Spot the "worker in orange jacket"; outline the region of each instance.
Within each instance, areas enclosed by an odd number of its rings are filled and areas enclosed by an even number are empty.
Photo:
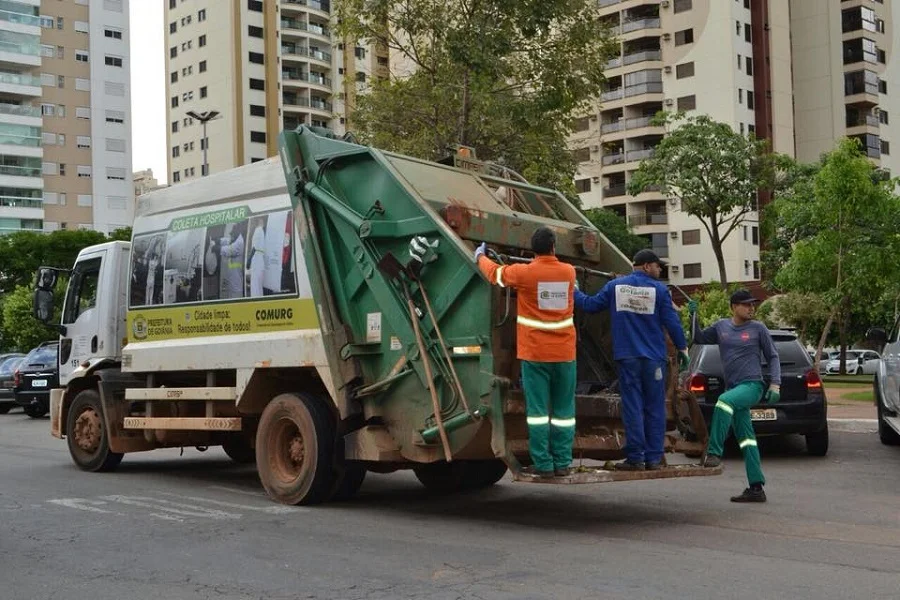
[[[485,256],[486,244],[482,243],[475,251],[475,258],[482,273],[492,284],[517,289],[517,356],[520,361],[529,436],[529,451],[534,465],[525,471],[541,477],[564,476],[569,474],[575,430],[576,332],[573,319],[574,307],[575,268],[555,257],[556,234],[547,227],[540,227],[532,234],[531,245],[537,257],[529,264],[499,265]]]

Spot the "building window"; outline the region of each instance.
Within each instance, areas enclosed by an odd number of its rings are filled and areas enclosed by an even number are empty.
[[[40,26],[43,28],[54,28],[55,24],[55,19],[51,16],[40,16]]]
[[[738,88],[737,93],[738,91],[738,100],[739,104],[743,104],[743,89],[739,88]]]
[[[170,82],[175,84],[178,80],[178,73],[177,71],[173,71],[170,75]]]
[[[200,143],[200,149],[203,150],[207,149],[208,145],[208,138],[201,138]]]
[[[88,107],[76,107],[76,118],[88,120],[91,118],[91,109]]]
[[[106,178],[109,180],[119,180],[124,181],[126,177],[127,173],[126,168],[110,167],[106,167]]]
[[[207,96],[207,88],[208,87],[204,86],[200,88],[199,92],[200,98],[206,98]]]
[[[126,140],[119,138],[105,138],[105,144],[106,150],[110,152],[126,152]]]
[[[750,0],[744,0],[744,5],[745,9],[750,9]]]
[[[177,133],[179,130],[179,122],[176,120],[171,123],[171,129],[172,133]]]
[[[184,26],[191,23],[192,16],[188,15],[186,17],[182,17],[181,21],[181,25]]]
[[[248,10],[258,12],[263,12],[263,5],[262,1],[258,0],[248,0]]]
[[[576,193],[586,193],[591,191],[591,178],[586,178],[582,179],[575,180]]]
[[[266,142],[266,132],[250,131],[250,138],[251,142],[262,143]]]
[[[180,156],[180,146],[176,145],[172,147],[172,158],[176,158]]]
[[[66,174],[66,164],[64,163],[59,163],[59,175],[61,176],[65,176]],[[61,205],[65,205],[65,194],[61,192],[60,197],[60,203]]]
[[[366,55],[366,49],[362,47],[357,46],[354,50],[354,54],[357,59],[365,59]]]
[[[75,21],[74,25],[74,29],[76,32],[88,34],[89,32],[89,23],[82,21]]]
[[[678,13],[687,11],[692,9],[692,0],[675,0],[673,8],[674,13]]]
[[[676,78],[679,79],[691,77],[695,76],[695,71],[694,62],[688,62],[676,66]]]
[[[109,66],[118,67],[123,67],[123,59],[120,57],[106,55],[105,58],[105,64]]]
[[[48,58],[53,58],[55,55],[55,48],[53,45],[41,44],[41,56]]]
[[[172,34],[176,33],[177,29],[177,22],[172,21],[169,25],[169,30],[170,34]]]
[[[90,165],[77,165],[77,177],[82,178],[90,178],[92,175],[92,169]]]
[[[180,173],[179,171],[175,171],[174,173],[173,171],[173,182],[176,183],[180,182]]]
[[[751,43],[752,43],[752,40],[751,29],[750,25],[745,23],[743,26],[744,30],[744,38],[746,42]]]
[[[116,39],[122,39],[122,31],[118,29],[105,28],[104,33],[105,37]]]
[[[753,275],[754,279],[759,280],[760,278],[760,264],[758,260],[754,261],[753,262]]]
[[[198,22],[201,22],[206,20],[206,9],[202,9],[198,11]]]
[[[882,139],[880,143],[881,145],[881,154],[884,155],[890,155],[890,145],[889,141],[883,140]]]
[[[179,105],[179,100],[177,96],[173,96],[171,99],[171,108],[177,108]]]
[[[747,90],[747,108],[752,110],[755,106],[755,102],[754,95],[753,91],[749,90]]]
[[[574,160],[577,162],[586,162],[590,160],[590,147],[584,147],[582,148],[576,149],[573,153]]]
[[[366,73],[362,72],[357,72],[355,78],[356,82],[361,83],[365,83],[366,81]]]
[[[885,124],[889,124],[889,116],[887,111],[883,109],[879,109],[878,114],[879,119],[880,123]]]
[[[693,29],[685,29],[675,33],[675,45],[677,46],[689,44],[692,44],[694,41]]]
[[[171,47],[170,50],[170,58],[173,59],[177,57],[178,51],[177,47]]]
[[[880,78],[878,83],[879,93],[881,94],[885,94],[885,96],[888,92],[887,87],[887,82],[884,80],[880,80]]]
[[[198,41],[198,46],[203,48],[206,44],[206,34],[199,36]]]
[[[755,125],[753,124],[748,124],[747,127],[747,133],[750,134],[754,134],[755,136]]]
[[[700,244],[700,229],[694,229],[692,230],[684,230],[682,233],[682,245],[696,245]]]
[[[125,115],[124,111],[106,110],[105,114],[105,118],[106,122],[111,123],[124,124]]]
[[[123,97],[125,94],[125,90],[124,83],[116,82],[104,81],[105,95]]]
[[[63,30],[64,28],[64,18],[62,17],[57,17],[57,29],[59,30]]]
[[[263,28],[257,26],[249,25],[248,28],[248,36],[258,38],[263,38]]]
[[[753,61],[751,57],[747,57],[746,62],[746,71],[747,75],[752,76],[753,76]]]
[[[739,132],[741,136],[743,136],[745,132],[745,127],[743,122],[740,122],[739,125]]]
[[[42,116],[55,116],[56,108],[55,104],[49,104],[45,103],[41,105],[41,112]]]
[[[171,9],[175,9],[176,7],[177,0],[169,0],[169,8]]]
[[[254,90],[265,91],[265,80],[251,78],[249,81],[249,85],[250,89]]]
[[[75,60],[78,62],[89,63],[89,54],[87,51],[77,50],[75,52]]]
[[[590,126],[590,122],[588,117],[584,117],[575,120],[573,127],[575,132],[581,132],[589,130]]]
[[[757,226],[753,226],[752,228],[751,226],[751,241],[753,245],[759,245],[759,229]]]
[[[200,61],[198,67],[198,71],[201,73],[206,72],[207,68],[207,63],[204,59],[204,61]]]
[[[250,104],[250,116],[265,117],[266,113],[265,110],[265,106],[259,105],[254,105]]]
[[[689,264],[683,264],[683,275],[685,279],[693,279],[702,277],[702,263],[691,263]]]
[[[183,68],[182,69],[182,76],[192,75],[192,65],[190,65]]]
[[[696,109],[696,95],[690,95],[688,96],[684,96],[677,99],[677,111],[687,111]]]
[[[77,148],[87,149],[91,147],[91,140],[90,136],[76,136],[76,144]]]
[[[84,207],[92,206],[92,195],[88,194],[77,194],[77,205]]]
[[[208,165],[207,164],[203,164],[202,166],[201,164],[201,176],[207,176],[209,173]]]
[[[42,175],[55,175],[58,173],[57,164],[52,162],[42,162]]]
[[[736,21],[736,35],[739,36],[740,36],[742,29],[741,23],[740,21]]]
[[[264,64],[265,62],[263,53],[254,52],[250,51],[248,56],[249,62],[256,64]]]
[[[57,78],[57,87],[62,88],[66,87],[65,86],[65,77],[62,75],[58,75]],[[80,80],[83,81],[88,81],[89,85],[89,80]],[[88,84],[87,90],[89,90],[90,89]],[[76,88],[77,90],[77,85]]]

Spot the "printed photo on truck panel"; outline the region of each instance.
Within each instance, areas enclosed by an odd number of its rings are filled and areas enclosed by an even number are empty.
[[[133,243],[130,307],[166,305],[271,296],[294,295],[297,291],[292,232],[292,214],[290,209],[251,217],[240,220],[193,228],[184,227],[182,221],[172,231],[135,236]]]

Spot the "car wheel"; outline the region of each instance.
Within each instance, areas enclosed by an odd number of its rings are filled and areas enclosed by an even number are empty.
[[[874,384],[875,392],[875,397],[877,408],[877,418],[879,438],[882,444],[892,446],[900,445],[900,436],[885,420],[888,410],[884,405],[884,402],[880,392],[880,388],[876,379]]]
[[[42,418],[46,415],[48,411],[44,410],[43,407],[30,405],[23,407],[25,414],[31,418],[36,419]]]
[[[0,405],[0,415],[5,414],[6,414],[11,410],[12,406],[10,405]]]
[[[66,438],[71,457],[77,466],[83,470],[93,472],[112,471],[121,462],[123,454],[110,451],[109,440],[99,393],[91,389],[78,392],[69,408],[66,423]]]
[[[812,456],[825,456],[827,453],[829,445],[829,436],[827,427],[819,432],[805,435],[808,454]]]

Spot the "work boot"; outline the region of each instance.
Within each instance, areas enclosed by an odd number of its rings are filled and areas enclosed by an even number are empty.
[[[573,471],[571,467],[565,467],[563,468],[556,468],[554,471],[554,475],[557,477],[566,477],[572,474]]]
[[[761,487],[756,489],[752,488],[746,488],[743,493],[737,496],[731,497],[731,502],[742,503],[763,503],[767,501],[766,495],[763,489]]]
[[[540,470],[533,466],[527,466],[522,468],[521,472],[528,475],[540,478],[551,478],[555,475],[553,470]]]
[[[641,471],[645,470],[645,464],[643,461],[637,462],[633,462],[627,459],[615,464],[615,469],[622,471]]]
[[[659,470],[667,466],[667,462],[665,456],[662,456],[658,461],[654,462],[646,461],[645,464],[645,470]]]
[[[700,466],[707,468],[716,468],[722,466],[722,461],[720,456],[708,454],[703,457],[701,461]]]

